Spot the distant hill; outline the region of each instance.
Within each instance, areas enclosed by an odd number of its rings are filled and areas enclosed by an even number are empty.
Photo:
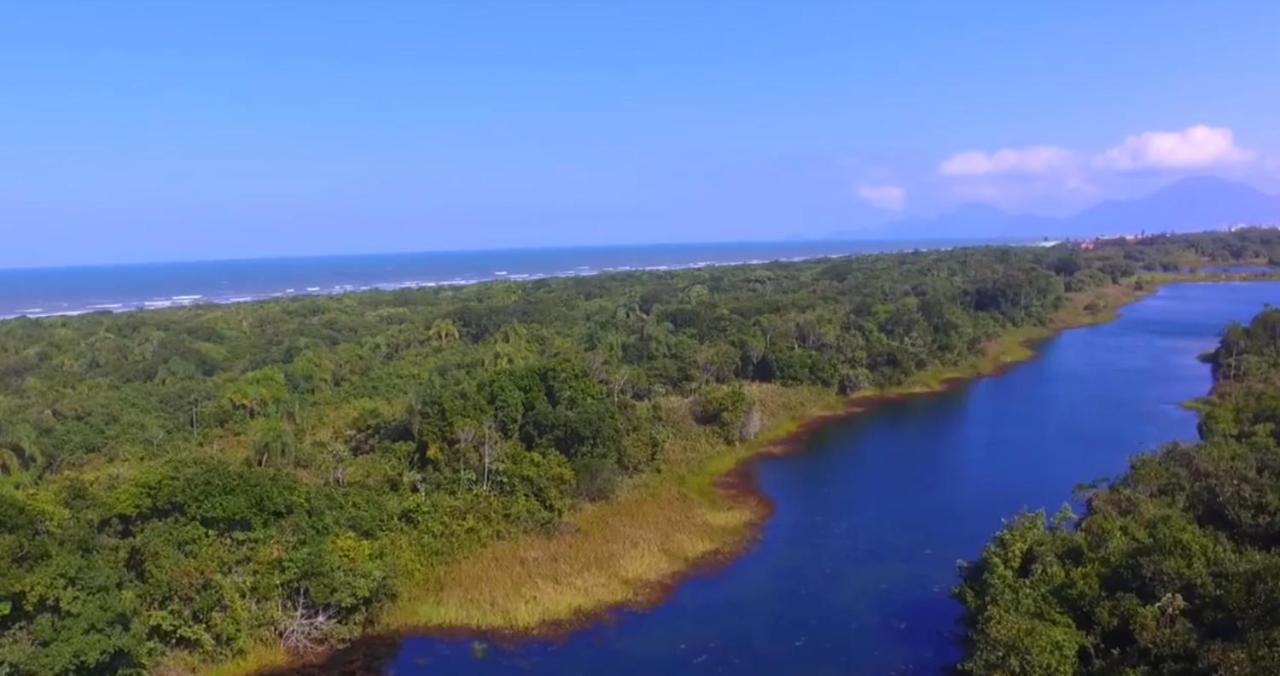
[[[1248,185],[1211,177],[1195,177],[1184,179],[1159,189],[1143,198],[1124,201],[1107,201],[1087,209],[1065,221],[1067,229],[1058,234],[1083,235],[1141,231],[1188,231],[1220,228],[1243,222],[1259,222],[1280,223],[1280,196],[1266,194]]]
[[[1280,196],[1267,194],[1245,184],[1213,177],[1189,177],[1167,185],[1145,196],[1129,200],[1111,200],[1100,203],[1071,216],[1059,218],[1012,214],[987,205],[966,205],[935,217],[904,219],[885,225],[882,234],[896,238],[1017,237],[1089,237],[1099,235],[1147,232],[1186,232],[1220,228],[1239,223],[1280,223]]]
[[[1057,219],[1029,215],[1012,214],[992,206],[980,204],[967,204],[937,216],[904,219],[887,224],[881,231],[885,237],[907,239],[954,238],[994,238],[1028,236],[1037,236],[1048,233],[1057,227]]]

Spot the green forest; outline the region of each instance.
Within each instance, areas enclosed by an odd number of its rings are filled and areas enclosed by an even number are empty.
[[[1129,472],[1103,486],[1084,489],[1085,511],[1079,518],[1066,508],[1049,519],[1044,513],[1026,514],[1010,523],[990,543],[979,561],[967,567],[957,594],[966,606],[971,650],[963,667],[967,673],[1042,676],[1081,674],[1165,674],[1244,675],[1276,673],[1280,660],[1280,413],[1280,310],[1267,308],[1246,325],[1228,325],[1218,347],[1204,358],[1212,365],[1215,384],[1209,396],[1196,404],[1200,411],[1199,444],[1171,444],[1154,453],[1134,457]]]
[[[847,394],[891,387],[919,374],[972,360],[993,340],[1022,327],[1045,326],[1071,295],[1210,263],[1280,259],[1280,232],[1248,231],[1107,241],[1088,251],[1070,247],[985,247],[439,288],[282,299],[265,302],[0,322],[0,621],[0,674],[138,673],[183,655],[196,664],[231,658],[265,636],[300,654],[355,637],[400,591],[400,581],[504,535],[554,529],[574,503],[606,499],[632,478],[662,470],[661,453],[679,416],[688,416],[730,445],[751,437],[762,424],[744,383],[816,386]],[[1004,532],[969,574],[961,594],[974,613],[974,673],[1003,660],[1007,673],[1068,673],[1078,668],[1114,674],[1138,664],[1230,666],[1279,654],[1280,634],[1256,623],[1276,615],[1280,561],[1268,553],[1277,528],[1273,422],[1280,412],[1267,378],[1276,365],[1275,313],[1247,328],[1233,327],[1213,359],[1220,383],[1206,407],[1204,445],[1172,448],[1138,462],[1130,476],[1095,494],[1078,528],[1027,516]],[[1090,549],[1096,538],[1125,543]]]

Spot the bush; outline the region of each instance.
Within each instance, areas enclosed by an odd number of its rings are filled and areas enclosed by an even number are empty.
[[[576,491],[578,496],[584,499],[595,501],[606,499],[612,496],[616,491],[621,473],[616,463],[612,459],[587,457],[576,460],[573,465],[576,482]]]
[[[703,389],[695,401],[695,418],[699,424],[715,427],[720,437],[727,443],[735,444],[753,437],[760,427],[759,413],[747,392],[740,385],[710,386]]]
[[[1065,290],[1069,292],[1081,292],[1104,286],[1111,281],[1108,275],[1096,269],[1090,268],[1075,273],[1066,279],[1065,286]]]

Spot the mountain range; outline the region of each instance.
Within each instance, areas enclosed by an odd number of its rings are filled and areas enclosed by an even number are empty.
[[[975,204],[965,205],[936,216],[898,220],[884,226],[884,233],[906,239],[973,237],[992,238],[1015,237],[1081,238],[1143,232],[1180,232],[1218,229],[1241,223],[1258,224],[1280,224],[1280,196],[1268,194],[1246,184],[1213,177],[1188,177],[1162,187],[1137,199],[1104,201],[1067,217],[1053,217],[1013,214],[991,206]]]

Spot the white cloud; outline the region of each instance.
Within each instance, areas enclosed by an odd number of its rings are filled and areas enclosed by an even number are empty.
[[[1230,128],[1196,125],[1180,131],[1167,132],[1153,131],[1127,137],[1121,144],[1104,152],[1094,158],[1094,165],[1100,168],[1121,171],[1149,169],[1187,170],[1244,163],[1252,159],[1255,154],[1236,145],[1233,132]]]
[[[946,159],[939,165],[938,172],[944,176],[965,177],[1000,175],[1042,175],[1068,170],[1074,163],[1074,155],[1067,149],[1050,145],[1037,145],[1020,148],[1003,148],[993,152],[969,151],[958,153]]]
[[[901,211],[906,205],[906,190],[901,186],[890,184],[863,184],[856,187],[856,193],[859,199],[868,204],[879,209],[890,211]]]

